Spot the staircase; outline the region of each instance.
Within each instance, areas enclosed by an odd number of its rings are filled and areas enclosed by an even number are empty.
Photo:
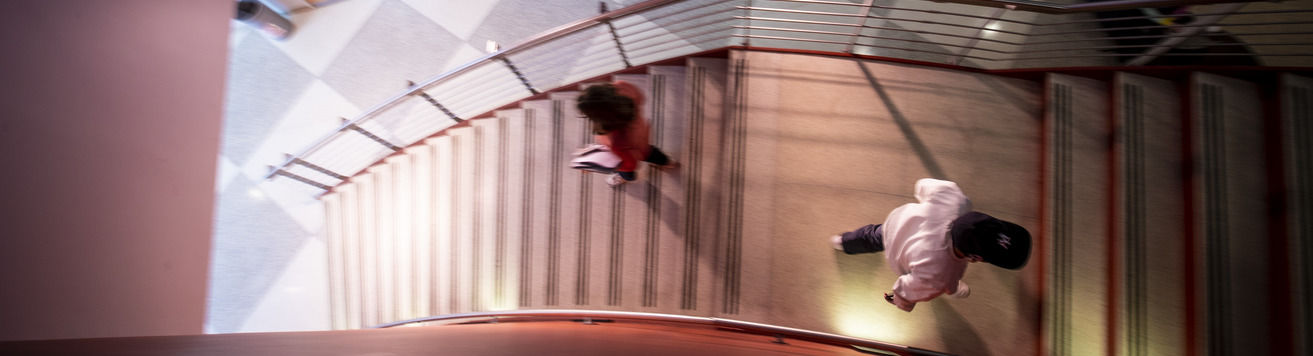
[[[654,144],[684,165],[675,170],[640,169],[638,182],[611,189],[602,178],[567,168],[571,151],[592,141],[574,105],[577,91],[557,91],[444,131],[379,163],[325,194],[333,328],[352,329],[431,315],[521,309],[597,309],[721,317],[843,334],[958,354],[1179,354],[1286,353],[1310,323],[1309,266],[1310,177],[1309,78],[1288,73],[1262,72],[1257,80],[1189,71],[1015,74],[1006,76],[839,57],[731,50],[725,58],[688,58],[683,65],[645,67],[645,74],[613,75],[645,88]],[[966,273],[974,295],[966,300],[940,298],[903,314],[877,298],[896,278],[879,255],[845,256],[828,249],[826,236],[884,219],[889,210],[912,200],[912,183],[921,176],[956,180],[980,210],[1028,227],[1037,240],[1031,263],[1019,272],[974,265]]]
[[[587,174],[567,168],[572,151],[592,141],[585,122],[573,105],[578,92],[552,92],[547,99],[523,101],[518,108],[496,111],[493,117],[472,119],[469,126],[451,129],[385,160],[324,196],[328,214],[334,328],[358,328],[428,315],[531,308],[564,308],[647,311],[677,314],[711,315],[718,257],[715,235],[718,201],[715,181],[723,175],[718,148],[703,138],[720,136],[723,111],[719,99],[726,91],[725,59],[691,58],[685,66],[652,66],[647,74],[614,76],[645,88],[650,103],[645,109],[653,128],[653,143],[685,166],[666,172],[643,168],[638,182],[612,189],[603,182],[604,176]]]
[[[1307,341],[1308,315],[1290,315],[1308,304],[1308,232],[1297,230],[1306,224],[1309,135],[1302,128],[1309,119],[1309,79],[1286,73],[1239,73],[1235,76],[1183,71],[1158,77],[1120,72],[1101,80],[1061,74],[1047,74],[1047,134],[1048,234],[1052,247],[1046,253],[1050,296],[1047,301],[1050,350],[1066,353],[1082,350],[1140,356],[1166,349],[1182,354],[1291,354],[1292,335],[1283,332],[1301,324]]]

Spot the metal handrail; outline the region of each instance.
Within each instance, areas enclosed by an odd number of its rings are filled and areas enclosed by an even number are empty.
[[[1040,26],[1059,24],[1091,23],[1117,21],[1147,19],[1182,17],[1224,16],[1247,15],[1280,14],[1306,12],[1299,10],[1265,10],[1261,11],[1247,11],[1225,12],[1191,13],[1187,15],[1169,14],[1151,15],[1131,16],[1107,18],[1100,18],[1066,21],[1061,23],[1036,24]]]
[[[810,0],[774,0],[772,1],[832,5],[861,6],[870,9],[880,9],[913,12],[923,13],[933,15],[938,15],[953,16],[971,18],[986,20],[991,20],[991,17],[976,15],[955,13],[943,11],[926,9],[905,8],[901,8],[893,6],[871,4],[867,5],[856,3],[839,3],[826,1]],[[999,21],[1009,22],[1018,24],[1034,26],[1041,26],[1046,24],[1040,24],[1024,21],[1008,19],[1000,19]],[[1006,8],[1004,5],[996,8]]]
[[[1145,8],[1203,5],[1224,3],[1257,2],[1264,0],[1125,0],[1086,3],[1067,5],[1033,1],[1001,0],[931,0],[935,1],[987,7],[1003,7],[1014,10],[1051,14],[1065,14],[1095,12]]]
[[[1000,7],[1022,11],[1051,14],[1063,14],[1107,11],[1144,8],[1215,4],[1220,3],[1256,2],[1265,0],[1243,0],[1239,1],[1229,0],[1128,0],[1097,2],[1068,5],[1037,1],[1013,0],[930,0],[935,2],[950,3],[988,7]],[[814,0],[771,0],[773,1],[848,6],[861,6],[861,4]],[[881,8],[908,10],[884,6],[875,6]]]
[[[600,24],[602,20],[607,20],[642,12],[651,9],[686,0],[649,0],[644,2],[605,13],[586,19],[581,20],[552,29],[531,37],[525,41],[497,52],[489,54],[449,71],[433,77],[364,111],[312,146],[291,157],[299,158],[320,148],[332,138],[342,133],[353,125],[395,105],[402,100],[414,94],[419,91],[459,75],[487,62],[532,48],[538,45],[592,26]],[[292,164],[293,160],[289,159],[266,175],[265,179],[273,177],[280,170]]]
[[[912,22],[928,24],[975,29],[979,27],[972,26],[954,23],[924,20],[918,20],[894,17],[874,16],[867,15],[870,18],[881,19],[889,21],[897,21]],[[799,14],[819,14],[815,12],[784,9],[776,9],[756,7],[740,7],[747,10],[777,12]],[[795,22],[793,21],[784,21],[784,19],[757,17],[753,17],[754,20],[760,20],[784,22]],[[817,24],[856,26],[858,24],[832,23],[816,21]],[[831,16],[850,17],[861,17],[860,15],[852,14],[827,14]],[[997,32],[1019,35],[1027,35],[1024,33],[1008,31],[993,30]]]
[[[558,310],[546,309],[463,313],[425,317],[376,325],[370,328],[389,328],[407,325],[433,322],[466,323],[481,321],[488,322],[500,322],[502,318],[522,320],[527,319],[538,321],[580,320],[584,321],[599,320],[628,320],[698,325],[719,328],[736,329],[751,333],[808,341],[847,347],[858,346],[918,355],[949,355],[944,353],[898,344],[801,329],[731,319],[655,313],[594,310]]]
[[[854,35],[846,33],[842,33],[830,31],[805,30],[754,26],[733,26],[736,28],[770,31],[792,32],[818,34],[841,36],[850,37],[879,39],[905,42],[929,44],[933,44],[941,46],[980,50],[1002,54],[1008,54],[1017,53],[1017,51],[1007,51],[983,48],[974,48],[970,46],[940,43],[929,41],[894,38],[877,36],[863,35]],[[785,38],[777,37],[773,39],[789,39]],[[948,35],[942,34],[934,33],[937,35]],[[960,38],[966,36],[956,36]]]
[[[1029,36],[1042,36],[1063,35],[1105,32],[1113,30],[1130,30],[1163,28],[1160,24],[1159,26],[1139,26],[1117,27],[1068,31],[1062,32],[1040,33],[1029,34]],[[1262,26],[1279,25],[1306,24],[1313,24],[1313,21],[1290,21],[1286,22],[1260,23],[1231,23],[1225,25],[1228,27]],[[1173,28],[1207,28],[1215,24],[1193,24],[1172,25]]]
[[[976,48],[966,45],[960,45],[917,40],[865,35],[858,35],[855,37],[916,43],[931,44],[948,47],[962,48],[1002,54],[1015,54],[1049,52],[1091,50],[1103,50],[1125,48],[1170,48],[1175,46],[1165,45],[1116,45],[1077,47],[1050,49],[1022,50],[1000,50],[984,48]],[[735,25],[731,27],[736,28],[770,31],[790,32],[842,36],[853,36],[852,34],[832,31],[806,30],[789,28]],[[1275,43],[1255,42],[1245,42],[1247,43],[1219,44],[1213,46],[1289,46],[1310,45],[1307,43],[1301,43],[1279,42]],[[970,38],[968,36],[922,31],[907,31],[928,34],[966,38]],[[1172,38],[1191,37],[1191,35],[1178,34],[1174,35],[1151,36],[1157,38]],[[980,40],[1019,46],[1023,44],[996,40],[981,39]],[[792,39],[777,36],[772,39]],[[1108,37],[1107,39],[1118,39],[1124,37]],[[836,43],[838,42],[818,40],[828,43]],[[1016,58],[1008,58],[1005,60],[1011,60]]]
[[[344,141],[340,136],[361,134],[390,152],[414,142],[390,142],[428,135],[442,126],[419,124],[405,116],[381,116],[417,94],[457,121],[478,118],[481,110],[522,94],[504,81],[510,76],[522,81],[524,97],[563,86],[580,75],[561,70],[563,62],[590,68],[613,70],[679,56],[669,54],[690,49],[700,52],[708,42],[727,41],[718,48],[753,48],[751,40],[776,44],[771,47],[859,54],[863,51],[895,50],[896,56],[945,57],[944,63],[961,65],[962,59],[982,60],[973,66],[1035,66],[1044,62],[1019,62],[1060,58],[1064,56],[1025,56],[1053,52],[1070,52],[1064,55],[1093,59],[1138,56],[1132,53],[1098,53],[1111,50],[1147,49],[1151,55],[1231,56],[1252,55],[1245,53],[1200,53],[1180,54],[1167,52],[1206,26],[1241,27],[1287,23],[1306,25],[1309,21],[1206,23],[1202,22],[1169,26],[1182,32],[1161,34],[1147,33],[1112,36],[1106,32],[1170,28],[1158,25],[1043,30],[1056,26],[1158,19],[1183,15],[1153,15],[1095,19],[1063,18],[1059,21],[1026,21],[1002,17],[1008,10],[1060,15],[1136,8],[1231,3],[1226,10],[1185,15],[1196,19],[1231,16],[1310,12],[1306,10],[1239,11],[1241,4],[1258,0],[1128,0],[1066,5],[1029,1],[999,0],[931,0],[936,2],[975,6],[990,13],[973,9],[939,10],[823,0],[749,0],[697,3],[685,8],[673,6],[685,0],[650,0],[550,29],[518,44],[487,55],[416,84],[355,116],[310,146],[271,169],[266,178],[282,175],[308,183],[314,181],[294,174],[295,165],[316,164],[314,171],[337,180],[357,174],[361,158],[379,155],[377,148],[356,148],[358,140]],[[1262,53],[1264,57],[1313,57],[1309,54],[1275,48],[1308,44],[1268,40],[1249,43],[1220,44],[1216,46],[1269,48],[1280,53]],[[771,8],[776,2],[851,8],[856,12]],[[635,15],[666,8],[674,11],[662,14],[662,23],[627,21]],[[1293,31],[1230,33],[1234,37],[1309,34],[1300,28]],[[870,12],[874,8],[926,14],[922,17],[882,16]],[[1136,43],[1063,45],[1071,42],[1145,40],[1159,43]],[[576,40],[593,38],[605,34],[614,47]],[[967,24],[941,18],[947,16],[972,20]],[[1078,35],[1071,38],[1031,41],[1060,35]],[[674,35],[684,41],[661,41],[662,37]],[[359,150],[371,152],[357,155],[343,154]],[[1023,26],[1001,29],[999,24]],[[1141,56],[1136,63],[1154,58]],[[391,118],[387,121],[372,121],[380,117]],[[728,43],[741,38],[739,46]],[[879,19],[886,23],[867,23]]]

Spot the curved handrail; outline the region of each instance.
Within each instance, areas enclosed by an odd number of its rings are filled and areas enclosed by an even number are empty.
[[[1084,3],[1068,5],[1048,3],[1037,1],[1011,0],[931,0],[939,2],[948,2],[969,5],[997,7],[1004,7],[1009,9],[1051,14],[1064,14],[1148,8],[1216,4],[1221,3],[1256,2],[1261,0],[1126,0],[1122,0]]]
[[[999,7],[1023,11],[1052,14],[1061,14],[1108,11],[1130,9],[1215,4],[1221,3],[1258,2],[1262,0],[1122,0],[1082,3],[1069,5],[1052,3],[1041,1],[1013,0],[929,0],[934,2],[945,3],[953,3],[989,7]],[[847,6],[864,6],[859,3],[846,3],[817,0],[776,0],[780,1]]]
[[[1156,55],[1174,56],[1166,51],[1209,24],[1172,25],[1175,30],[1195,29],[1171,34],[1096,36],[1101,32],[1113,30],[1136,30],[1148,27],[1089,28],[1077,30],[1033,31],[1040,28],[1098,21],[1162,18],[1172,15],[1140,16],[1041,23],[1003,16],[1004,10],[992,10],[994,15],[976,14],[972,10],[922,9],[923,5],[900,7],[824,0],[774,0],[770,3],[876,8],[917,12],[932,16],[949,15],[972,19],[977,25],[893,16],[879,16],[754,6],[752,1],[709,2],[687,10],[671,6],[686,0],[650,0],[550,29],[506,49],[486,55],[418,83],[347,120],[342,125],[271,169],[264,178],[284,175],[329,191],[332,186],[295,175],[293,165],[300,165],[341,181],[358,173],[365,162],[354,157],[336,156],[345,150],[358,150],[341,137],[355,131],[395,152],[417,141],[409,141],[433,133],[417,129],[392,130],[393,137],[404,140],[400,145],[372,133],[363,126],[380,116],[419,95],[458,122],[463,120],[451,111],[478,116],[488,101],[516,98],[511,82],[504,78],[484,81],[481,93],[469,92],[460,79],[486,79],[490,72],[485,70],[502,61],[532,95],[540,92],[533,84],[567,85],[567,74],[544,57],[587,59],[586,64],[606,67],[615,65],[632,66],[624,52],[647,63],[677,57],[660,53],[678,51],[713,41],[727,41],[712,45],[720,49],[734,47],[729,41],[741,41],[744,48],[795,48],[791,45],[760,45],[758,41],[786,41],[799,45],[794,49],[815,50],[812,46],[841,46],[844,53],[854,53],[854,44],[871,53],[891,50],[906,54],[950,58],[955,65],[968,58],[996,67],[1025,62],[1027,66],[1043,65],[1040,60],[1060,59],[1082,50],[1076,57],[1117,60],[1131,55],[1116,50],[1145,49]],[[1065,5],[1026,0],[931,0],[939,2],[1049,14],[1084,13],[1134,8],[1254,2],[1259,0],[1123,0]],[[654,26],[619,27],[629,16],[669,7],[680,13],[715,5],[728,8],[676,22],[679,26],[652,32]],[[594,47],[582,56],[560,56],[561,52],[573,48],[572,35],[587,36],[599,26],[610,28],[620,59],[597,57],[609,54]],[[1085,41],[1145,39],[1162,38],[1159,44],[1130,43],[1058,47],[1052,46]],[[867,29],[885,32],[908,33],[952,40],[914,39],[900,35],[886,36],[867,34]],[[1270,48],[1303,44],[1278,41],[1250,41],[1242,45]],[[1284,11],[1233,11],[1190,15],[1199,18],[1206,16],[1273,13]],[[690,41],[683,43],[669,42],[683,47],[664,47],[653,42],[670,35]],[[858,23],[815,20],[824,17],[862,18]],[[1309,54],[1269,51],[1263,56],[1313,56]],[[889,26],[865,23],[870,19],[916,26]],[[1033,41],[1029,39],[1064,34],[1076,34],[1057,40]],[[753,22],[798,24],[793,28],[757,25]],[[454,102],[468,110],[449,110],[438,101]],[[385,152],[359,148],[362,156],[377,157]],[[1197,56],[1249,55],[1231,52],[1191,54]],[[444,90],[461,92],[444,99],[434,100]],[[1024,30],[1006,29],[989,23],[1019,25]],[[1062,56],[1024,55],[1051,52],[1068,52]],[[620,41],[623,36],[630,46],[647,43],[640,47],[623,48]],[[753,13],[779,13],[779,17],[759,16]],[[1010,40],[999,36],[1025,37],[1026,41]],[[839,27],[850,29],[845,32],[824,30]],[[1229,23],[1225,26],[1253,25],[1246,23]],[[334,169],[320,167],[331,164],[340,165]],[[655,18],[642,24],[657,22],[665,18]],[[691,40],[715,34],[716,38]],[[1253,33],[1268,36],[1285,33]],[[720,26],[715,20],[732,22]],[[732,11],[737,15],[718,18]],[[1146,55],[1141,61],[1154,58]]]
[[[738,329],[746,332],[849,347],[856,346],[921,355],[948,355],[939,352],[898,344],[794,328],[731,319],[642,312],[591,310],[572,310],[540,309],[529,310],[478,312],[431,316],[377,325],[370,328],[388,328],[414,324],[433,322],[453,322],[482,319],[495,322],[502,318],[533,319],[542,321],[568,319],[617,319],[702,325],[714,327]]]
[[[535,47],[540,44],[568,35],[611,19],[622,17],[685,0],[649,0],[644,2],[594,16],[548,30],[520,43],[473,60],[461,66],[430,78],[366,110],[352,119],[343,123],[340,127],[300,153],[289,157],[285,162],[267,174],[265,180],[277,175],[278,170],[286,167],[307,154],[321,148],[335,136],[366,119],[375,115],[424,89],[454,78],[483,64]]]

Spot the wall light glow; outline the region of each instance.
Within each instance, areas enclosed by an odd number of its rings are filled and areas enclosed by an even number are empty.
[[[982,30],[981,35],[984,38],[991,38],[1001,34],[996,30],[1000,30],[1003,26],[1001,22],[995,21],[990,21],[984,26],[984,30]]]
[[[856,313],[852,312],[837,312],[834,319],[834,329],[843,335],[891,343],[906,343],[909,338],[907,333],[914,329],[900,323],[890,322],[895,318],[880,317],[879,313],[867,312]]]
[[[494,276],[484,276],[482,285],[487,287],[484,293],[481,293],[481,304],[485,307],[485,311],[508,311],[518,309],[517,300],[514,296],[518,295],[518,291],[510,290],[516,288],[508,288],[499,303],[496,293],[491,289],[495,282]]]

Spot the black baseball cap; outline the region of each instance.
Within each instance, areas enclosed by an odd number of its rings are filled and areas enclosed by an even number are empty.
[[[1031,237],[1028,231],[1019,225],[978,212],[973,211],[959,217],[952,222],[949,231],[954,247],[966,254],[980,255],[984,261],[1006,269],[1019,269],[1027,263],[1031,248]]]

